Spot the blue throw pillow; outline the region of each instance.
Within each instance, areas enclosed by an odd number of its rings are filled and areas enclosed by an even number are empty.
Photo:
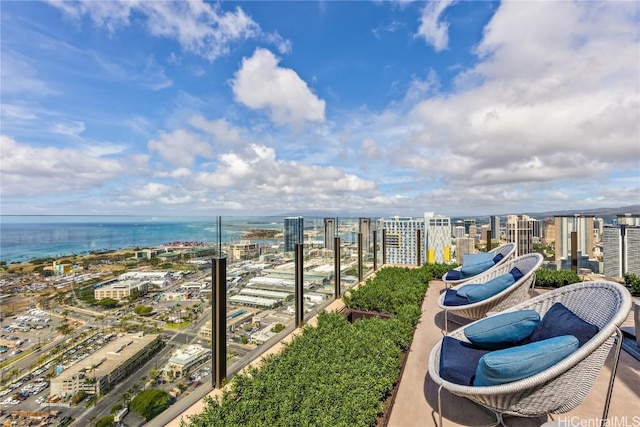
[[[461,274],[459,270],[456,270],[455,269],[448,271],[448,272],[445,278],[447,280],[460,280],[461,278]]]
[[[456,290],[452,289],[447,289],[445,293],[445,297],[443,303],[446,306],[457,306],[469,304],[469,302],[466,297],[459,296]]]
[[[514,267],[510,270],[510,274],[514,277],[515,281],[517,281],[521,279],[524,275],[521,270],[516,267]]]
[[[538,312],[534,310],[521,310],[517,311],[499,314],[485,318],[464,328],[464,333],[467,339],[476,346],[484,349],[495,350],[513,346],[523,342],[530,335],[540,322],[540,317]]]
[[[489,261],[493,261],[494,256],[492,253],[488,253],[478,253],[477,254],[467,253],[463,254],[463,266],[468,266],[483,263]]]
[[[580,347],[599,332],[599,327],[585,321],[575,314],[561,303],[557,302],[549,309],[543,317],[540,323],[529,338],[530,343],[554,337],[565,335],[573,335],[578,339]]]
[[[497,253],[493,258],[494,264],[496,264],[501,261],[504,257],[505,256],[501,253]]]
[[[465,385],[472,385],[479,359],[489,351],[476,348],[470,344],[445,335],[442,340],[439,371],[440,377],[445,380],[456,384]]]
[[[461,274],[461,278],[467,278],[475,276],[487,270],[495,264],[491,258],[490,260],[479,263],[468,265],[463,265],[460,270]]]
[[[479,359],[473,384],[475,386],[489,386],[507,383],[529,377],[545,370],[559,362],[579,348],[577,337],[569,335],[552,338],[520,346],[490,352]]]
[[[456,289],[457,295],[463,297],[467,298],[467,292],[479,286],[484,286],[484,284],[466,284]]]
[[[466,297],[470,303],[479,302],[498,294],[512,285],[515,281],[514,277],[508,273],[490,280],[481,286],[475,287],[466,291]]]

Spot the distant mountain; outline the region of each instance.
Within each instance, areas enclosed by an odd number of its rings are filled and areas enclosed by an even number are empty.
[[[531,213],[526,214],[530,216],[536,218],[552,217],[556,215],[572,215],[576,214],[583,215],[591,215],[604,218],[607,217],[616,217],[617,215],[628,214],[640,214],[640,205],[629,205],[631,206],[587,209],[583,210],[568,210],[554,211]]]
[[[572,215],[576,214],[583,215],[592,215],[599,218],[603,218],[607,223],[618,215],[625,214],[640,214],[640,204],[627,206],[599,208],[579,210],[563,210],[540,212],[510,212],[497,215],[502,217],[515,214],[520,215],[524,214],[536,219],[542,219],[559,215]],[[276,216],[286,217],[289,216],[300,216],[312,218],[337,217],[348,218],[356,218],[364,216],[374,219],[390,216],[389,214],[381,213],[369,212],[365,214],[361,213],[344,211],[340,212],[304,211],[297,211],[295,212],[284,212]],[[489,215],[483,214],[467,215],[462,216],[458,215],[451,216],[452,221],[468,218],[473,218],[480,219],[480,224],[484,218],[488,221]],[[420,217],[422,215],[405,215],[407,216]],[[402,216],[402,212],[397,214]]]

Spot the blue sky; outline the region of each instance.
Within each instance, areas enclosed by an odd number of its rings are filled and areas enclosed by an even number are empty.
[[[618,206],[640,203],[640,3],[583,1],[443,2],[379,1],[222,2],[116,1],[1,1],[1,39],[0,206],[2,214],[264,215],[299,212],[325,214],[420,215],[427,210],[451,216],[501,214]]]

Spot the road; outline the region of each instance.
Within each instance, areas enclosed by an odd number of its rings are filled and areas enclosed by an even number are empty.
[[[88,424],[88,420],[94,415],[96,420],[111,415],[111,408],[118,403],[121,395],[126,391],[152,368],[162,366],[168,358],[174,346],[169,344],[162,349],[151,359],[141,367],[135,371],[132,375],[122,382],[116,385],[114,389],[96,403],[94,407],[86,411],[79,417],[75,420],[72,426],[84,427]]]

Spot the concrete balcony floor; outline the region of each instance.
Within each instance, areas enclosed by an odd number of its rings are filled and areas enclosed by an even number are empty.
[[[437,387],[428,374],[428,360],[431,349],[442,336],[441,327],[444,323],[444,316],[437,304],[437,299],[445,287],[444,282],[435,280],[431,283],[422,307],[422,317],[416,330],[388,423],[388,427],[426,427],[438,425],[437,402]],[[640,362],[622,349],[621,353],[608,417],[610,426],[640,426]],[[504,423],[509,426],[536,427],[549,421],[556,421],[559,427],[568,427],[572,424],[580,426],[600,426],[611,370],[614,350],[613,348],[594,386],[583,403],[572,411],[564,414],[557,414],[539,418],[522,418],[505,416]],[[496,418],[492,413],[468,400],[443,391],[442,396],[443,425],[448,426],[482,426],[495,424]],[[633,312],[631,312],[623,326],[633,326]],[[459,324],[450,322],[449,331],[458,328]]]

